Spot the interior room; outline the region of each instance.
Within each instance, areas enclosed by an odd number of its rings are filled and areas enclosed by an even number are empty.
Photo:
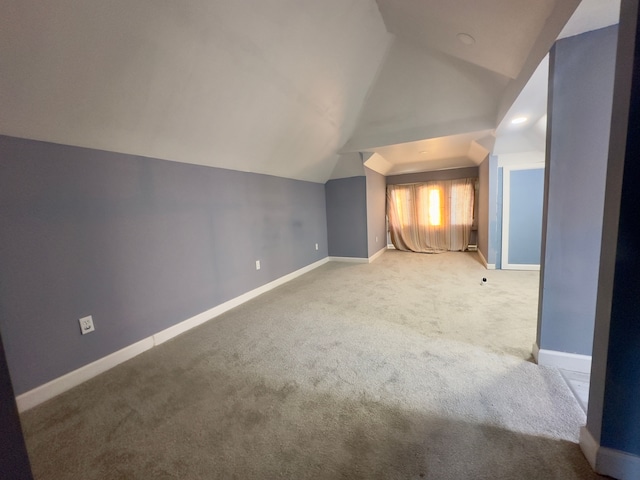
[[[497,478],[627,479],[640,477],[640,409],[632,400],[640,389],[634,358],[638,326],[634,323],[636,271],[633,171],[634,136],[636,0],[467,1],[356,0],[244,2],[191,0],[187,3],[3,0],[0,26],[0,193],[0,327],[3,452],[0,459],[1,476],[16,479],[199,478]]]

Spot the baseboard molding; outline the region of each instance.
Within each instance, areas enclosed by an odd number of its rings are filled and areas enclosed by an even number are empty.
[[[268,283],[201,313],[115,352],[15,397],[19,412],[23,412],[40,404],[144,352],[216,317],[262,294],[294,279],[328,262],[331,257],[326,257],[320,260]],[[368,259],[363,259],[366,263]]]
[[[19,412],[22,412],[36,406],[124,362],[154,347],[152,336],[144,339],[68,373],[20,395],[16,397],[16,401]]]
[[[629,453],[618,450],[600,446],[586,427],[582,427],[580,433],[580,446],[586,458],[592,467],[597,473],[615,478],[615,479],[628,480],[640,478],[640,457]]]
[[[579,444],[582,451],[585,457],[594,471],[596,470],[596,462],[599,445],[597,441],[593,437],[588,429],[584,425],[580,430],[579,440]]]
[[[535,360],[538,365],[549,366],[571,371],[583,373],[591,373],[591,356],[557,351],[542,349],[540,349],[536,342],[534,343],[532,352]]]
[[[487,270],[494,270],[496,269],[496,265],[494,264],[489,264],[483,254],[480,249],[478,249],[476,250],[479,256],[481,261]]]
[[[341,262],[346,263],[369,263],[369,259],[365,257],[347,257],[331,256],[327,258],[329,259],[329,261]]]
[[[515,264],[503,263],[501,267],[501,269],[506,270],[511,270],[532,271],[539,271],[540,269],[540,265],[538,264]]]
[[[387,249],[387,247],[384,247],[378,251],[368,258],[368,263],[371,263],[384,254]]]
[[[330,257],[325,258],[268,283],[225,302],[195,316],[181,322],[157,333],[152,336],[155,347],[173,338],[178,335],[198,326],[254,298],[296,278],[328,262]]]

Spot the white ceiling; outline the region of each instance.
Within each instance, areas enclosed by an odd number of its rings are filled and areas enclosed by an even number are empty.
[[[0,66],[0,110],[0,134],[320,182],[355,170],[359,152],[373,154],[369,160],[384,174],[478,164],[493,146],[492,134],[501,119],[516,113],[511,104],[524,108],[540,99],[534,88],[513,102],[558,35],[570,35],[616,23],[619,0],[584,0],[565,28],[561,30],[580,0],[377,0],[262,0],[228,1],[188,0],[179,3],[153,0],[101,2],[97,0],[0,0]],[[458,32],[474,36],[474,45],[465,45],[457,39]],[[523,131],[521,137],[534,138]]]

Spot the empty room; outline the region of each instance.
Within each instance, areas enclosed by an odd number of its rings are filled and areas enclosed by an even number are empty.
[[[638,97],[635,52],[638,2],[629,0],[460,1],[356,0],[129,2],[2,0],[0,26],[0,318],[2,434],[1,479],[469,479],[551,479],[640,478],[640,376],[637,366],[639,256],[633,244],[640,228],[635,218]]]

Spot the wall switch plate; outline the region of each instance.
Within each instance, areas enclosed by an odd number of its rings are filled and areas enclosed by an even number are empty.
[[[81,330],[82,335],[95,331],[95,328],[93,323],[92,316],[88,316],[79,319],[80,326]]]
[[[378,243],[378,236],[375,237],[375,242]]]
[[[260,262],[259,260],[256,260],[256,270],[260,270],[261,267]]]
[[[319,246],[317,242],[315,245],[315,250],[318,250],[319,248]]]

